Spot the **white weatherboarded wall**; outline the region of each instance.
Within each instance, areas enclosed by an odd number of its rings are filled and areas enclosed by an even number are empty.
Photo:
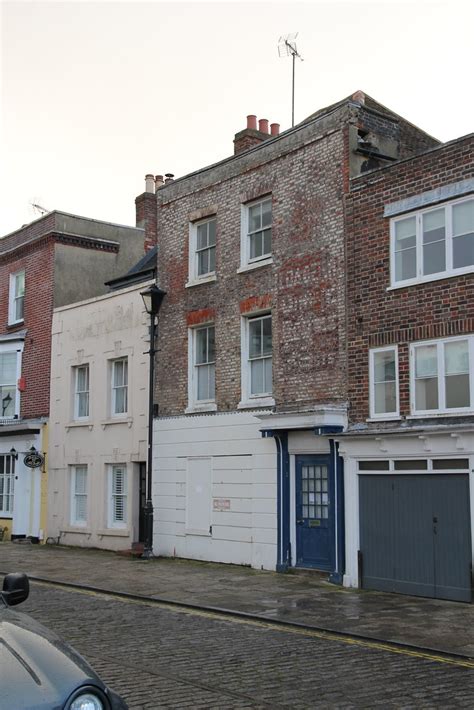
[[[258,427],[262,424],[250,413],[226,414],[159,419],[155,421],[153,477],[154,531],[154,554],[160,555],[247,565],[260,569],[275,569],[277,556],[277,462],[275,441],[270,438],[263,439]]]

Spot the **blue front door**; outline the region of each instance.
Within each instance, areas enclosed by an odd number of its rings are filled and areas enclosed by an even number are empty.
[[[333,571],[334,565],[334,546],[335,542],[334,515],[334,483],[329,456],[296,456],[296,562],[297,566]]]

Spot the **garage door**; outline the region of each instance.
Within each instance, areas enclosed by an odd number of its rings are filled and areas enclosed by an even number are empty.
[[[364,588],[461,601],[471,601],[471,543],[468,474],[419,475],[359,475],[360,528],[360,546],[362,570],[362,584]]]

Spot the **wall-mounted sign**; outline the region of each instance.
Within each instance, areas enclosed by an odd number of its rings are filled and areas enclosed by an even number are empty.
[[[230,499],[222,499],[214,498],[213,501],[213,510],[218,511],[230,510]]]
[[[44,457],[41,453],[37,452],[28,452],[25,456],[23,460],[24,465],[30,468],[39,468],[43,466],[44,462]]]

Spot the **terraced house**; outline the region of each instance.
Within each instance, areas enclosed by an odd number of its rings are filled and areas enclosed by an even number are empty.
[[[0,417],[0,524],[6,536],[19,539],[28,537],[35,541],[46,539],[48,484],[48,434],[50,391],[51,355],[51,329],[53,308],[105,292],[104,281],[124,272],[143,254],[144,230],[90,219],[57,211],[53,211],[0,239],[0,394],[2,409]]]
[[[467,601],[471,601],[474,497],[474,138],[471,134],[353,180],[347,200],[348,363],[350,411],[347,431],[339,439],[345,465],[346,532],[346,583],[375,589]]]
[[[156,214],[159,286],[168,292],[160,312],[157,370],[154,468],[155,554],[243,564],[266,569],[304,567],[325,570],[334,581],[342,581],[345,562],[342,462],[334,436],[348,425],[347,296],[346,291],[345,200],[352,178],[438,146],[437,141],[359,91],[345,100],[318,112],[280,135],[278,125],[249,115],[247,127],[234,136],[234,156],[153,190],[150,182],[148,222],[153,229]]]

